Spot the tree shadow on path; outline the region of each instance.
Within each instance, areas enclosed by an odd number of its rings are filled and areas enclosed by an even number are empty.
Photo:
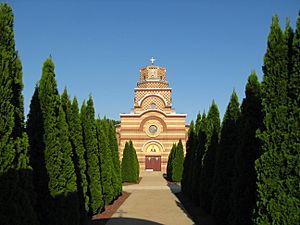
[[[214,225],[216,224],[212,217],[211,216],[206,214],[201,208],[202,207],[197,206],[181,192],[181,187],[179,183],[167,181],[168,182],[168,186],[173,194],[176,196],[179,201],[176,200],[176,205],[191,219],[192,219],[195,224],[204,225]]]
[[[115,224],[118,225],[118,224],[127,225],[161,225],[163,224],[147,220],[134,218],[127,218],[123,217],[121,218],[115,218],[103,219],[93,220],[90,225],[104,225],[108,223],[108,224],[115,225]],[[109,220],[109,224],[108,222]]]

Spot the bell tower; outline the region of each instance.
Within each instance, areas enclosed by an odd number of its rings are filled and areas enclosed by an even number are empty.
[[[148,109],[157,109],[162,111],[166,113],[171,113],[172,102],[171,95],[172,89],[170,88],[166,78],[166,68],[153,65],[153,62],[152,65],[147,66],[140,69],[140,78],[137,84],[137,88],[135,88],[134,109],[133,108],[134,113],[139,113]]]

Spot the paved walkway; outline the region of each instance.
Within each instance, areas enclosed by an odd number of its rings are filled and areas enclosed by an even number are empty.
[[[177,198],[172,192],[176,192],[180,191],[180,187],[176,185],[169,187],[161,172],[141,172],[142,179],[139,184],[124,186],[123,190],[131,193],[131,194],[107,223],[107,225],[120,224],[124,224],[137,225],[141,224],[152,225],[164,224],[171,225],[189,225],[194,224],[185,211],[183,207]]]

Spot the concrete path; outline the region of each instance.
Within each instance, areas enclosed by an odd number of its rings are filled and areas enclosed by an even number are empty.
[[[176,185],[169,187],[161,172],[141,172],[142,179],[139,184],[124,186],[123,190],[131,193],[131,194],[107,223],[107,225],[120,224],[128,224],[133,225],[137,224],[156,225],[160,224],[175,225],[189,225],[194,224],[185,211],[183,207],[177,198],[172,192],[176,192],[180,191],[180,187]]]

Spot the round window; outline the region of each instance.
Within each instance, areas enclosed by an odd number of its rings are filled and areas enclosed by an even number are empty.
[[[149,106],[150,109],[156,109],[157,107],[155,103],[151,103]]]
[[[155,134],[157,131],[157,127],[155,125],[151,125],[149,128],[149,132],[152,134]]]

